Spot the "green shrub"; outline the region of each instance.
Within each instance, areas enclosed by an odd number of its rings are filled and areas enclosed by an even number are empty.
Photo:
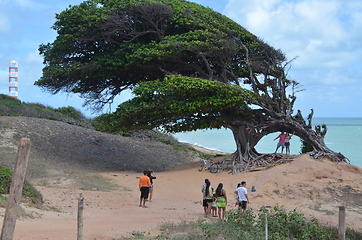
[[[60,121],[93,129],[94,128],[90,120],[87,119],[81,112],[70,106],[66,107],[55,108],[49,107],[39,103],[26,103],[12,97],[2,94],[0,94],[0,116],[20,116],[40,118],[52,120]]]
[[[72,118],[76,120],[81,120],[85,118],[82,113],[74,108],[74,107],[69,106],[67,107],[63,107],[55,109],[53,110],[56,112],[68,117]]]
[[[112,120],[111,117],[113,116],[110,114],[106,113],[92,119],[92,123],[95,128],[97,131],[106,132],[106,129],[108,129],[110,124]]]
[[[0,165],[0,194],[8,194],[9,192],[11,181],[12,175],[12,171],[9,169],[5,167]]]
[[[169,223],[162,224],[163,233],[155,238],[146,238],[149,239],[191,239],[196,240],[219,239],[261,240],[265,240],[265,235],[266,215],[268,224],[268,239],[273,240],[321,240],[338,239],[338,232],[337,228],[320,224],[317,219],[313,218],[310,220],[306,219],[303,214],[295,210],[288,212],[282,207],[275,206],[269,210],[265,207],[260,208],[256,215],[251,208],[244,213],[239,210],[234,209],[226,212],[226,221],[221,221],[214,219],[201,219],[196,221],[184,222],[179,224]],[[346,229],[346,239],[362,239],[362,233],[356,231],[349,228]]]
[[[9,194],[11,184],[12,176],[12,170],[11,170],[4,166],[0,165],[0,194]],[[31,202],[35,204],[42,204],[43,202],[41,193],[34,188],[31,184],[26,181],[25,180],[23,187],[22,194],[24,198],[30,199]]]
[[[303,154],[310,152],[314,151],[313,150],[313,149],[308,143],[303,140],[301,140],[301,148],[300,153]]]

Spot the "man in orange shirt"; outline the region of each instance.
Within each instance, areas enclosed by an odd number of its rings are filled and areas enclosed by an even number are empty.
[[[146,170],[145,169],[144,174],[139,180],[139,188],[141,192],[140,201],[140,207],[147,208],[147,206],[145,206],[145,204],[148,198],[149,192],[149,186],[151,185],[150,180],[150,179],[147,175],[148,171]]]

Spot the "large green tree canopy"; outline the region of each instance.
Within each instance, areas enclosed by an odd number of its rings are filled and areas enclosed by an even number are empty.
[[[175,74],[206,79],[239,84],[240,79],[248,77],[250,73],[246,67],[246,48],[253,65],[255,73],[266,72],[273,72],[269,65],[275,65],[285,60],[284,55],[261,41],[255,36],[230,19],[208,8],[182,0],[96,0],[84,2],[77,6],[72,6],[56,16],[57,20],[52,28],[59,34],[53,43],[41,45],[39,49],[44,58],[43,76],[35,84],[52,93],[61,91],[79,93],[94,107],[100,107],[111,100],[125,89],[133,88],[140,82],[161,79],[167,74]]]
[[[120,105],[115,113],[102,115],[100,118],[104,124],[104,129],[108,131],[115,131],[137,129],[141,127],[151,129],[161,126],[164,131],[172,132],[190,131],[200,129],[217,128],[226,127],[230,124],[245,119],[252,121],[253,116],[247,117],[248,109],[248,105],[255,101],[255,96],[254,92],[244,89],[236,85],[231,85],[220,82],[181,76],[170,75],[165,77],[162,81],[158,80],[143,82],[133,91],[136,97]]]
[[[312,113],[308,116],[308,125],[299,111],[293,116],[293,108],[299,83],[287,78],[289,63],[281,51],[270,46],[232,20],[210,9],[197,4],[182,0],[90,0],[69,8],[56,16],[57,20],[53,26],[58,35],[55,42],[41,45],[39,49],[44,58],[43,75],[35,84],[54,94],[60,91],[77,93],[86,99],[86,103],[97,109],[110,102],[125,89],[133,90],[136,97],[120,105],[116,112],[102,116],[104,130],[115,131],[125,128],[129,129],[162,127],[166,131],[173,132],[225,127],[232,130],[237,147],[236,162],[242,164],[259,157],[254,147],[264,135],[278,131],[294,133],[313,147],[315,151],[325,152],[335,160],[345,160],[344,156],[336,153],[326,147],[323,139],[325,132],[311,127]]]

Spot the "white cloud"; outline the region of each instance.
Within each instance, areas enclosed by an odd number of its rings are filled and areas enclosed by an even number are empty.
[[[347,73],[342,74],[338,71],[334,70],[331,70],[325,74],[325,77],[321,79],[322,83],[328,85],[348,85],[354,83],[353,79],[349,77]]]
[[[296,108],[308,113],[311,107],[315,109],[318,116],[343,116],[360,115],[361,105],[356,106],[360,109],[356,111],[349,111],[351,103],[360,101],[362,85],[359,78],[362,74],[362,0],[274,0],[270,1],[264,0],[249,1],[245,0],[230,0],[223,13],[269,44],[282,50],[289,59],[300,56],[292,62],[292,67],[289,73],[289,77],[300,82],[306,90],[297,94]]]
[[[296,109],[300,108],[305,114],[309,113],[310,108],[314,108],[317,116],[339,116],[340,112],[345,112],[352,116],[361,116],[361,104],[353,112],[346,109],[360,99],[362,87],[359,78],[362,74],[362,0],[356,0],[214,0],[195,0],[213,8],[221,9],[225,6],[224,10],[220,11],[268,43],[284,51],[289,59],[299,56],[292,64],[289,77],[301,82],[306,91],[299,93]],[[19,61],[19,80],[21,84],[19,95],[23,101],[46,103],[56,106],[73,105],[81,108],[82,99],[75,95],[69,97],[63,94],[58,99],[58,94],[54,96],[41,92],[40,88],[33,85],[34,81],[38,80],[42,73],[42,59],[36,50],[40,44],[54,41],[55,33],[51,28],[55,20],[54,14],[59,13],[70,5],[80,4],[84,0],[60,0],[56,1],[42,0],[0,0],[1,5],[0,14],[0,76],[1,80],[0,90],[7,94],[8,84],[8,62],[13,58]],[[115,103],[119,103],[130,97],[130,93],[126,93],[116,99]],[[19,30],[10,36],[5,33],[11,29]],[[332,105],[327,103],[335,99]],[[117,107],[113,104],[112,111]],[[337,102],[341,107],[337,109]]]
[[[7,16],[4,16],[6,15],[0,12],[0,32],[5,32],[9,31],[10,27],[9,26],[9,20]]]
[[[36,49],[35,51],[31,52],[29,52],[25,59],[25,61],[30,62],[44,63],[43,62],[43,58],[39,55],[39,51]]]
[[[360,11],[362,7],[362,2],[354,1],[341,1],[333,0],[329,1],[319,0],[286,1],[278,0],[269,1],[265,0],[256,1],[238,0],[230,0],[224,11],[224,13],[239,23],[247,29],[275,47],[280,48],[285,52],[289,58],[300,56],[298,60],[298,66],[303,67],[327,67],[332,66],[337,67],[350,64],[351,60],[358,58],[359,54],[352,49],[362,49],[360,40],[362,24],[362,15]],[[344,53],[350,51],[348,57]],[[327,61],[327,59],[336,59],[333,61]]]
[[[26,0],[15,0],[16,5],[18,5],[18,7],[31,9],[38,10],[46,8],[44,7],[46,6],[38,1]]]
[[[322,101],[329,103],[335,104],[339,104],[341,103],[345,104],[349,97],[345,95],[347,94],[340,94],[340,89],[335,87],[332,87],[328,89],[324,94],[320,96]]]
[[[321,40],[310,40],[308,41],[309,43],[306,48],[306,49],[308,52],[312,52],[319,48],[319,46],[324,42]]]
[[[1,78],[0,85],[0,94],[4,94],[7,95],[8,93],[8,88],[9,84],[8,82],[9,74],[8,69],[2,68],[1,67],[0,74],[0,80]]]
[[[15,2],[19,5],[23,7],[31,7],[33,4],[33,2],[29,0],[17,0],[13,1]]]
[[[247,14],[246,19],[247,17],[246,22],[249,28],[254,29],[258,29],[258,31],[262,32],[268,29],[268,27],[270,24],[270,16],[268,12],[267,11],[260,8],[257,9]]]

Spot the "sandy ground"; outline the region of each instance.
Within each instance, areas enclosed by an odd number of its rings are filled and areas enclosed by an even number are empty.
[[[238,182],[246,180],[251,202],[249,206],[256,211],[263,205],[283,205],[288,211],[296,208],[308,218],[312,216],[327,224],[338,225],[338,206],[346,205],[346,222],[348,226],[361,230],[362,210],[360,203],[361,195],[362,169],[343,163],[336,164],[326,160],[314,160],[305,155],[291,162],[280,165],[268,170],[236,175],[232,175],[225,172],[218,174],[212,174],[206,171],[198,172],[196,163],[179,167],[171,171],[155,173],[156,177],[152,202],[147,203],[148,208],[139,208],[139,201],[138,178],[143,174],[131,172],[114,172],[100,173],[122,187],[109,192],[91,191],[85,191],[73,188],[68,185],[67,180],[62,181],[47,187],[37,187],[43,195],[46,205],[59,211],[46,211],[28,208],[25,210],[38,218],[18,219],[15,230],[14,239],[49,239],[54,240],[67,239],[77,239],[77,217],[78,199],[81,193],[85,198],[83,240],[117,239],[123,236],[128,237],[134,232],[140,232],[154,236],[160,233],[160,224],[167,222],[177,222],[195,220],[203,217],[201,186],[205,178],[209,179],[214,189],[221,181],[224,185],[228,199],[228,209],[234,208],[235,198],[233,193]],[[250,192],[252,185],[256,187],[256,192]]]

